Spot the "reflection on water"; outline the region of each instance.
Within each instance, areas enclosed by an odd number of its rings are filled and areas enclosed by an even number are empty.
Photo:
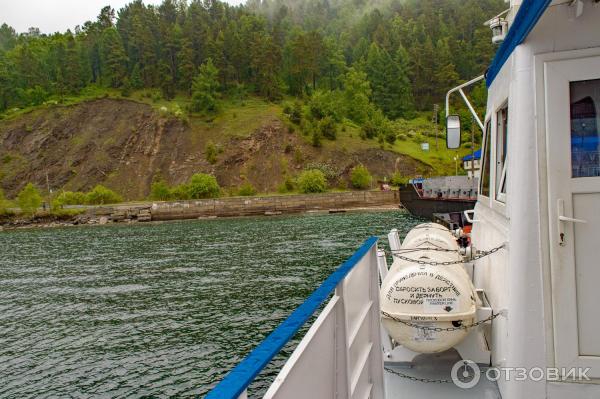
[[[331,215],[305,215],[288,217],[223,219],[128,226],[106,226],[1,232],[0,238],[0,397],[140,397],[146,395],[203,395],[299,304],[337,265],[351,254],[370,235],[384,236],[394,226],[405,234],[418,220],[397,211]],[[254,393],[259,393],[292,348],[290,344],[254,385]]]

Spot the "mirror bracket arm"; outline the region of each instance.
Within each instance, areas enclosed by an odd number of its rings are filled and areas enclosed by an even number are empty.
[[[463,99],[470,111],[476,121],[481,129],[482,133],[484,131],[484,127],[479,117],[472,106],[470,102],[464,93],[462,89],[458,90]]]
[[[481,75],[477,77],[456,87],[449,90],[446,95],[445,104],[445,109],[446,117],[448,117],[450,108],[449,107],[449,101],[450,95],[454,92],[458,91],[469,109],[469,110],[477,122],[482,131],[484,131],[484,127],[479,117],[472,106],[470,102],[464,93],[462,89],[480,81],[484,79],[485,75]]]

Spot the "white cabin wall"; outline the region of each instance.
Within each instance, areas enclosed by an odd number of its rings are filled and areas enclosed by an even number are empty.
[[[586,0],[583,15],[575,20],[572,8],[565,4],[551,5],[525,42],[517,47],[498,75],[489,89],[487,114],[494,125],[496,111],[509,96],[508,180],[506,208],[495,201],[493,191],[489,199],[481,196],[476,206],[475,218],[481,221],[473,227],[473,242],[477,249],[487,249],[498,244],[500,239],[510,237],[509,249],[480,261],[476,268],[475,285],[485,289],[495,310],[508,309],[508,320],[500,318],[494,322],[493,361],[495,365],[512,367],[554,367],[553,330],[548,235],[547,177],[546,172],[543,77],[534,57],[538,54],[586,48],[600,47],[598,28],[600,21],[600,5]],[[512,382],[508,384],[501,379],[498,383],[504,399],[525,398],[532,399],[554,397],[553,389],[543,381]],[[491,151],[492,165],[495,164],[495,153]],[[495,133],[492,137],[492,148],[495,140]]]
[[[495,247],[507,241],[509,224],[506,215],[506,207],[494,200],[494,193],[492,192],[489,198],[479,195],[475,210],[475,219],[479,221],[473,224],[472,241],[477,250],[485,250]],[[507,309],[510,289],[507,279],[507,262],[509,249],[504,249],[491,256],[476,261],[474,271],[474,283],[477,288],[483,288],[494,310]],[[509,96],[510,68],[504,68],[497,77],[495,89],[488,92],[488,97],[486,115],[486,122],[489,118],[492,127],[496,123],[495,116],[495,111],[504,105]],[[507,337],[507,319],[502,316],[494,320],[494,328],[491,345],[493,365],[504,365],[506,360],[508,344]],[[495,152],[491,151],[493,166],[495,162]],[[491,186],[493,191],[495,184],[492,177]],[[494,145],[495,138],[492,134],[492,148]],[[507,65],[513,61],[509,60]]]
[[[534,58],[538,56],[535,62],[536,100],[536,114],[537,122],[536,138],[540,149],[546,149],[545,105],[544,98],[545,94],[543,70],[543,61],[547,58],[577,58],[600,54],[600,4],[595,4],[590,1],[585,0],[583,14],[575,19],[574,8],[564,3],[551,5],[528,38],[526,43],[530,48]],[[546,151],[541,151],[538,158],[540,187],[541,191],[540,201],[541,254],[543,269],[543,283],[547,367],[555,367],[554,350],[554,334],[551,281],[549,237],[549,208],[547,196],[548,179]],[[547,387],[547,397],[555,399],[566,397],[575,398],[597,397],[600,390],[598,385],[589,385],[589,392],[584,392],[579,384],[567,383],[549,383]],[[576,53],[566,53],[570,51],[576,51]]]
[[[510,87],[509,110],[509,146],[508,151],[510,172],[507,189],[509,201],[508,214],[511,221],[509,227],[510,247],[507,272],[509,289],[507,334],[510,344],[506,352],[507,357],[506,366],[532,368],[546,366],[545,311],[543,280],[543,266],[541,248],[542,234],[540,216],[541,194],[545,187],[540,187],[537,156],[544,148],[540,148],[536,135],[534,68],[532,48],[526,44],[516,48],[512,56],[513,60]],[[528,380],[504,384],[503,397],[514,398],[542,399],[546,397],[546,382]]]
[[[508,310],[508,317],[494,320],[493,349],[493,364],[498,366],[515,367],[540,367],[545,365],[546,346],[542,332],[544,327],[540,252],[539,205],[539,183],[536,158],[537,140],[531,133],[536,130],[532,116],[534,111],[532,54],[523,46],[514,52],[496,78],[488,94],[487,114],[492,126],[492,137],[491,166],[496,164],[496,113],[508,102],[508,180],[506,205],[496,200],[494,167],[491,168],[491,193],[489,198],[481,198],[475,217],[482,222],[476,223],[473,240],[478,249],[487,249],[497,246],[505,241],[510,241],[508,248],[488,258],[477,266],[476,285],[485,289],[495,310]],[[503,379],[497,381],[504,398],[545,398],[545,382],[507,382]]]

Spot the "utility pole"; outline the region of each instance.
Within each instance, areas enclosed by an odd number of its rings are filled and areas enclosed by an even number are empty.
[[[438,104],[434,104],[433,114],[432,121],[435,125],[435,140],[436,152],[438,149],[438,120],[439,106]]]
[[[51,193],[49,182],[48,172],[46,169],[46,178],[47,190],[50,195]]]
[[[474,163],[475,160],[474,155],[475,150],[474,149],[474,130],[475,120],[473,116],[472,115],[471,128],[471,148],[472,152],[471,163],[471,177],[474,178],[474,174],[475,170]]]
[[[454,157],[455,165],[455,176],[459,175],[458,174],[458,153],[457,151]]]

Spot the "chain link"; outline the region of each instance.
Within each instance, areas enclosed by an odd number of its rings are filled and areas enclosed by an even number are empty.
[[[420,377],[415,377],[401,372],[388,367],[384,367],[384,370],[399,377],[407,379],[413,381],[425,383],[456,383],[452,380],[442,379],[435,379]],[[487,372],[484,370],[480,370],[480,374],[484,374]]]
[[[381,313],[384,317],[389,318],[400,323],[413,328],[420,329],[424,331],[443,332],[450,332],[460,330],[467,330],[476,327],[489,321],[493,320],[502,314],[501,312],[493,314],[487,318],[478,321],[472,324],[466,325],[462,325],[454,327],[445,327],[447,328],[425,326],[421,324],[414,323],[395,317],[384,311],[381,311]],[[434,322],[432,321],[424,321],[427,322]]]
[[[440,262],[430,261],[418,259],[414,259],[397,254],[398,251],[392,251],[392,256],[399,259],[409,262],[421,265],[446,266],[465,263],[465,260],[462,259],[453,261],[446,261]],[[504,243],[499,246],[486,251],[478,251],[477,255],[474,256],[467,261],[475,261],[482,258],[490,255],[496,252],[505,247]],[[453,250],[442,250],[445,252],[458,252]],[[439,250],[435,249],[424,248],[421,250]]]
[[[449,249],[437,247],[420,247],[416,248],[404,248],[397,250],[393,250],[389,251],[393,254],[396,253],[405,252],[426,251],[450,252],[455,253],[459,253],[459,251],[453,249]]]
[[[412,381],[427,383],[453,383],[453,381],[451,380],[443,379],[439,379],[421,378],[412,376],[384,366],[384,370],[390,373]]]

